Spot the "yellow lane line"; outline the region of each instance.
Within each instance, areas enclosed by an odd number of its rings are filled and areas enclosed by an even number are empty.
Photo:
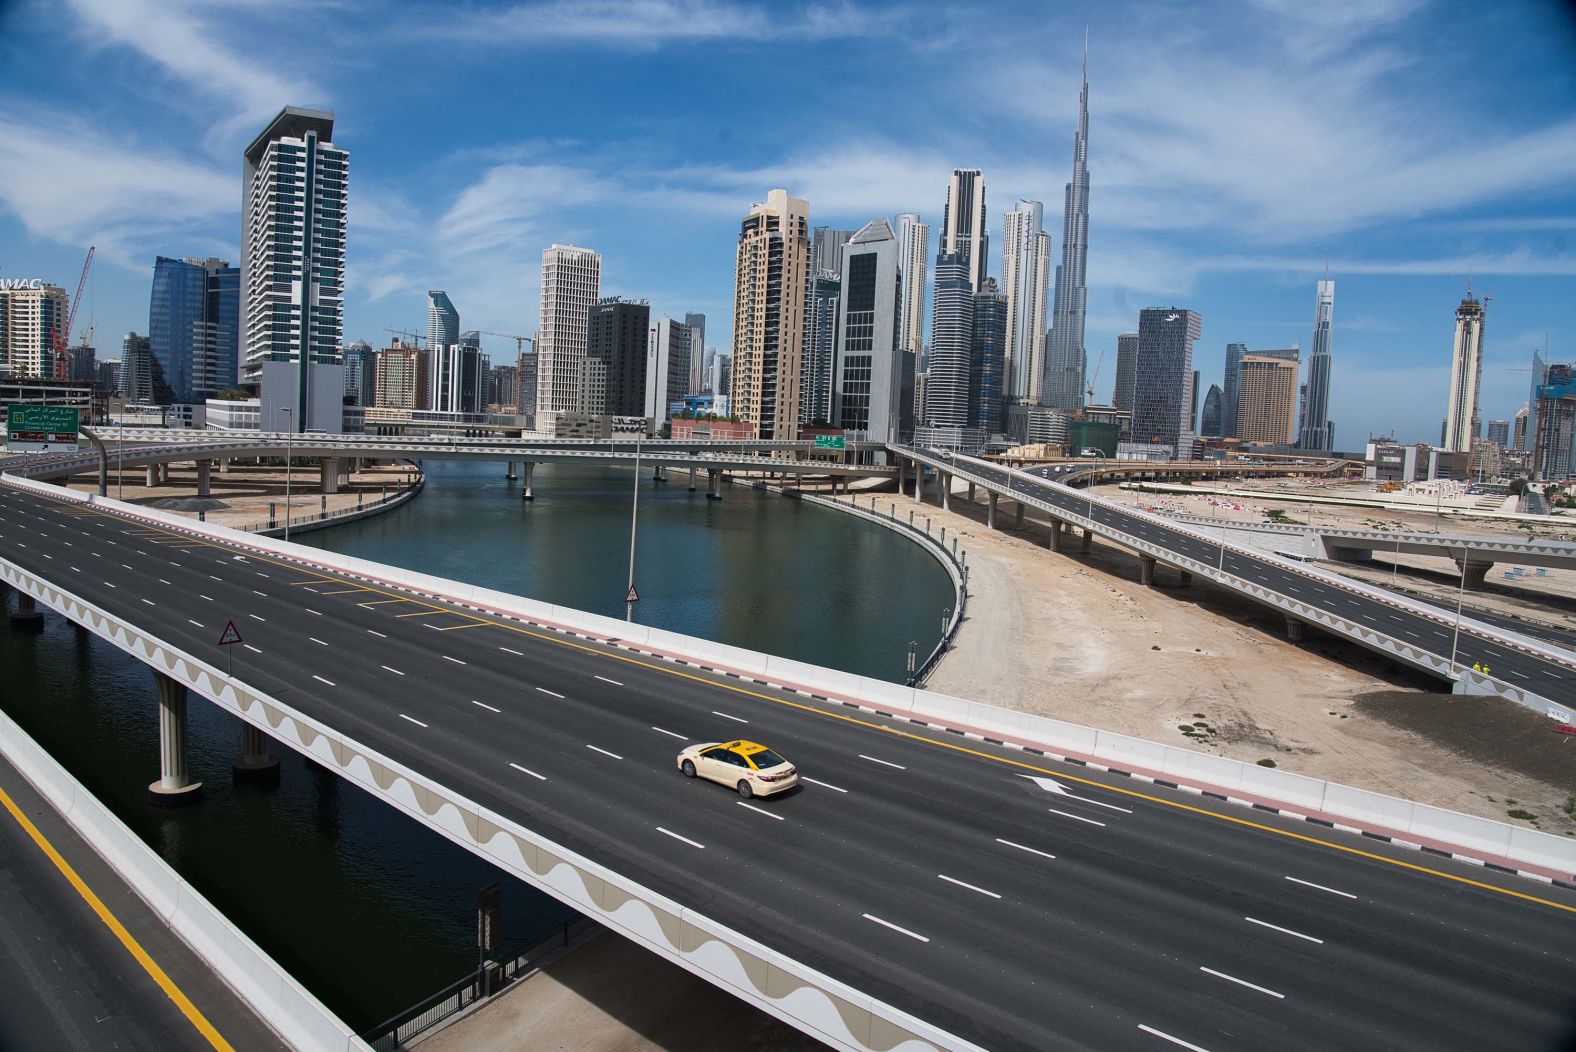
[[[1044,774],[1211,818],[1385,864],[1576,914],[1576,907],[1427,867],[1183,803],[1001,756],[991,754],[840,713],[825,711],[810,705],[718,681],[661,664],[566,639],[554,634],[498,622],[490,622],[499,628],[614,661],[654,671],[827,718],[899,736],[999,764]],[[293,564],[269,557],[253,555],[252,559],[288,568]],[[352,589],[393,596],[392,592],[372,587]]]
[[[415,612],[393,615],[397,619],[441,615],[468,616],[436,606],[427,606],[426,608]]]
[[[386,605],[398,603],[414,603],[418,601],[411,599],[400,598],[398,599],[391,599],[371,601],[357,604],[362,607],[370,607],[380,605]],[[363,590],[371,592],[375,594],[388,594],[375,589],[369,588]],[[325,594],[338,594],[340,593],[326,592]]]
[[[363,587],[354,587],[354,588],[332,591],[327,591],[320,594],[329,595],[349,594],[357,592],[374,591],[374,589]],[[277,563],[272,563],[275,565],[284,565]],[[253,556],[254,559],[259,557]],[[262,561],[270,561],[268,560],[259,560]]]
[[[154,960],[39,830],[4,791],[0,789],[0,802],[16,822],[66,879],[104,924],[213,1048],[222,1052],[233,1052],[232,1047]]]
[[[439,631],[445,632],[483,627],[496,627],[494,622],[483,620],[476,620],[472,623],[459,625],[438,629]]]

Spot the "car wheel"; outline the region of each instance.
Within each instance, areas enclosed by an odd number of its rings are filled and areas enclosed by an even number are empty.
[[[696,768],[693,762],[689,760],[685,760],[682,765],[681,770],[686,777],[694,778],[697,774]]]
[[[748,799],[753,796],[753,791],[748,781],[741,779],[737,785],[737,791],[741,797]]]

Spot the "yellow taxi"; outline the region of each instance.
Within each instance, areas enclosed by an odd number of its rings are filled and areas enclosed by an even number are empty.
[[[744,740],[736,740],[725,743],[703,743],[687,747],[677,755],[677,765],[685,776],[705,778],[733,788],[744,798],[772,796],[798,784],[797,770],[793,765],[762,744]]]

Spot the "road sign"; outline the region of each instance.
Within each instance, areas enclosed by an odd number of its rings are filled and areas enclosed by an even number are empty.
[[[630,603],[638,602],[639,598],[635,586],[631,584],[626,595],[625,602]]]
[[[814,448],[821,449],[833,449],[842,450],[846,448],[846,437],[839,435],[815,435],[814,440]]]
[[[6,451],[11,452],[42,452],[67,448],[76,449],[79,437],[80,412],[76,407],[21,404],[7,407]]]
[[[217,645],[226,646],[242,642],[242,639],[233,620],[229,620],[219,640]]]

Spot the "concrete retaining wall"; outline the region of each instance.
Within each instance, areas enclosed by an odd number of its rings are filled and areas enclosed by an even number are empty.
[[[347,1052],[371,1048],[218,911],[6,715],[0,711],[0,754],[4,755],[156,913],[162,920],[246,1003],[292,1047],[307,1052]]]

